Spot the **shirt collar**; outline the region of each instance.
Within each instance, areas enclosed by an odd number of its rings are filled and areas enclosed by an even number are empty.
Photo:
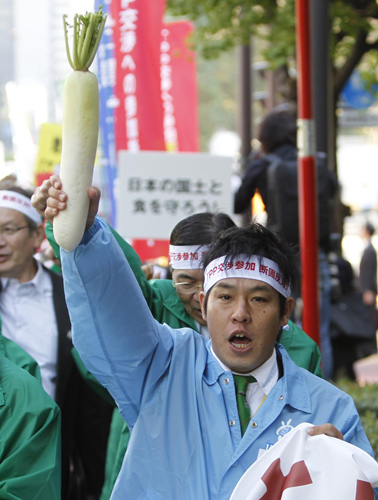
[[[278,379],[278,372],[277,357],[276,350],[273,348],[273,352],[269,359],[257,368],[248,373],[241,374],[236,372],[231,372],[237,375],[244,375],[242,376],[252,375],[256,380],[264,394],[268,395],[273,386],[275,385]],[[224,371],[231,371],[222,362],[216,355],[211,345],[211,352],[212,354]]]
[[[202,336],[208,340],[210,339],[210,336],[209,331],[207,326],[199,324],[197,321],[195,321],[196,325],[198,330],[197,330]]]
[[[4,291],[11,285],[23,285],[30,284],[35,286],[37,290],[43,291],[46,286],[46,282],[43,269],[41,264],[38,260],[34,259],[37,264],[37,272],[33,278],[33,279],[25,283],[19,283],[17,279],[13,278],[1,278],[2,290]]]
[[[283,377],[275,382],[272,382],[272,387],[277,382],[276,386],[284,397],[287,404],[297,409],[308,413],[312,413],[311,399],[306,378],[306,370],[298,368],[291,359],[283,346],[276,344],[275,352],[277,357],[272,359],[278,361],[278,356],[282,360],[283,368]],[[231,373],[223,364],[223,368],[220,361],[213,352],[211,342],[204,339],[207,347],[208,353],[206,368],[204,374],[204,380],[209,385],[216,384],[220,377],[227,372]],[[260,379],[259,373],[256,373],[259,379],[259,383],[263,384],[265,391],[270,386]],[[260,368],[265,369],[262,365],[251,373],[255,376],[256,371],[259,372]],[[278,371],[278,363],[276,362],[277,369]]]
[[[40,262],[36,260],[37,264],[38,267],[37,272],[33,279],[27,283],[29,283],[35,285],[37,289],[43,289],[44,283],[44,272],[42,266]]]

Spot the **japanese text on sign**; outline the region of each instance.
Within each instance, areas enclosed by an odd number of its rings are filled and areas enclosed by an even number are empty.
[[[136,34],[139,11],[135,8],[131,8],[129,5],[134,0],[123,0],[121,3],[121,9],[119,13],[120,31],[120,51],[123,56],[121,66],[126,72],[123,81],[123,88],[125,96],[124,101],[124,105],[126,120],[126,128],[127,144],[128,150],[134,152],[140,150],[139,139],[139,128],[137,114],[137,99],[136,94],[137,82],[135,70],[136,66],[133,56],[133,51],[137,42],[137,38]]]
[[[220,157],[202,153],[177,153],[147,152],[131,153],[123,150],[119,154],[119,192],[118,209],[119,225],[117,229],[123,237],[138,238],[145,238],[168,239],[171,231],[175,224],[180,220],[195,213],[220,211],[231,214],[231,186],[232,158]]]

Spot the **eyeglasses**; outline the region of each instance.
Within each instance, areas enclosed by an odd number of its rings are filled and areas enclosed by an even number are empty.
[[[10,237],[14,235],[20,230],[25,228],[29,228],[28,224],[24,226],[18,227],[8,226],[4,227],[0,227],[0,234],[4,236],[5,237]]]
[[[203,290],[203,283],[199,284],[188,282],[181,282],[177,283],[173,283],[173,286],[181,292],[181,293],[186,294],[193,294],[199,291]]]

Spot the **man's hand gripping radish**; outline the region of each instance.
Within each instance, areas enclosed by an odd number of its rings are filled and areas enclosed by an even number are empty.
[[[53,220],[58,214],[60,212],[66,209],[67,205],[67,194],[62,189],[62,183],[60,177],[57,175],[53,175],[42,183],[35,191],[32,197],[32,204],[35,209],[50,222],[53,224]],[[92,186],[88,190],[89,206],[85,229],[86,231],[93,223],[98,211],[101,194],[100,189]]]

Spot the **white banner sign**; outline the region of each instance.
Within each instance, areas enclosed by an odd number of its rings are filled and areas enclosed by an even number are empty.
[[[120,151],[118,158],[117,219],[117,230],[124,238],[153,239],[168,239],[173,228],[180,220],[195,213],[220,211],[231,215],[233,211],[232,195],[231,190],[232,158],[201,153],[182,153],[148,152],[131,153],[126,151]]]

